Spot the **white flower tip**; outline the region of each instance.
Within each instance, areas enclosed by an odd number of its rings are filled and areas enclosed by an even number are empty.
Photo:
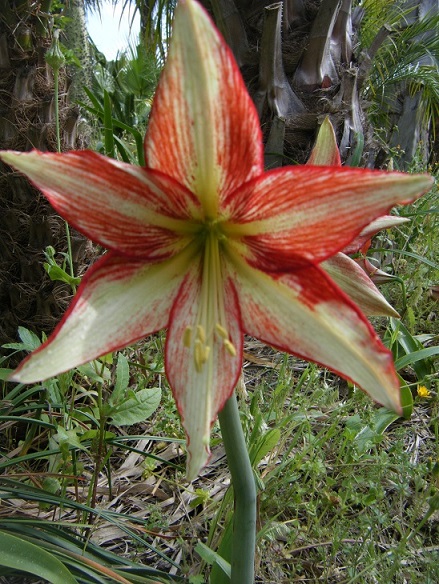
[[[12,151],[13,150],[8,150],[6,151],[1,151],[0,154],[0,159],[7,164],[13,166],[17,156],[20,155],[20,152]]]
[[[43,377],[38,375],[32,375],[32,371],[23,370],[21,364],[18,369],[13,372],[8,378],[8,381],[19,383],[28,384],[37,383],[43,381]],[[50,376],[46,376],[46,378]]]
[[[27,384],[39,383],[56,375],[62,371],[54,370],[49,359],[47,358],[47,354],[45,351],[41,351],[41,347],[40,347],[24,359],[17,368],[8,378],[9,381]]]
[[[396,391],[389,391],[384,394],[376,399],[381,405],[401,416],[403,415],[403,410],[401,402],[401,394],[399,385]]]
[[[188,455],[186,473],[186,478],[188,482],[194,481],[198,477],[200,470],[208,463],[210,456],[209,439],[207,436],[207,441],[202,441],[205,443],[195,444],[193,448],[188,441],[187,451],[188,449]]]
[[[416,175],[407,175],[413,179],[413,191],[419,193],[424,194],[430,191],[434,184],[436,180],[432,176],[425,174],[420,174]]]

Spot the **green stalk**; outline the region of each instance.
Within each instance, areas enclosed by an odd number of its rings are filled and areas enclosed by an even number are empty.
[[[59,110],[59,69],[53,69],[54,81],[54,91],[55,97],[54,102],[55,116],[56,132],[57,148],[57,152],[60,153],[61,151],[60,129]],[[65,222],[65,226],[67,242],[68,259],[70,274],[72,278],[74,277],[73,262],[72,251],[71,238],[69,226],[67,222]],[[73,293],[75,293],[75,289],[76,287],[72,285]]]
[[[240,419],[236,397],[234,393],[219,414],[219,420],[234,492],[234,506],[231,569],[231,584],[254,584],[254,567],[256,524],[256,486]]]
[[[54,99],[55,121],[56,132],[57,148],[57,152],[60,153],[61,151],[60,129],[59,110],[59,68],[53,68],[54,84]]]
[[[57,151],[59,154],[61,151],[60,127],[59,110],[59,71],[61,66],[65,63],[65,59],[59,45],[59,29],[54,32],[53,42],[46,54],[46,61],[53,70],[54,82],[54,112],[56,133]],[[68,253],[68,259],[70,270],[70,277],[74,277],[71,237],[68,223],[66,221],[65,224]],[[75,286],[72,285],[73,291],[75,294]]]

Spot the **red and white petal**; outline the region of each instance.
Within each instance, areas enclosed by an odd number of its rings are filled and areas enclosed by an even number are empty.
[[[176,7],[174,26],[168,57],[155,96],[145,141],[145,158],[147,166],[157,169],[172,177],[196,193],[208,218],[215,218],[221,206],[221,199],[245,182],[260,174],[263,170],[263,153],[259,121],[253,102],[249,96],[236,63],[230,50],[205,11],[196,0],[181,0]]]
[[[373,221],[361,231],[361,233],[342,251],[346,254],[352,254],[356,253],[369,243],[372,237],[382,230],[391,228],[409,222],[409,218],[390,215],[385,215]]]
[[[71,305],[62,320],[48,340],[22,362],[12,376],[12,380],[27,383],[31,383],[43,380],[92,360],[104,354],[124,347],[146,336],[167,326],[171,308],[188,266],[189,258],[183,254],[161,263],[146,264],[142,261],[132,260],[109,253],[88,270]]]
[[[277,348],[325,366],[357,384],[375,400],[387,407],[401,413],[399,384],[394,367],[391,353],[384,347],[364,315],[319,267],[304,268],[290,274],[269,275],[256,270],[235,256],[235,275],[244,331]]]
[[[34,151],[26,153],[6,152],[1,154],[3,161],[24,173],[45,195],[57,212],[88,237],[106,247],[127,255],[155,259],[165,258],[180,251],[187,243],[194,222],[201,217],[198,201],[190,192],[172,179],[157,172],[113,160],[90,151],[75,151],[59,154]]]
[[[399,318],[399,314],[388,302],[357,262],[353,260],[343,253],[339,253],[319,264],[324,270],[335,282],[359,307],[367,316],[386,316]]]
[[[224,281],[224,303],[226,322],[221,323],[228,333],[228,339],[237,352],[234,356],[227,350],[222,338],[212,331],[206,331],[206,344],[209,348],[206,361],[201,364],[199,358],[195,354],[196,327],[199,316],[202,277],[200,269],[192,269],[181,286],[172,310],[167,337],[165,356],[165,367],[168,379],[173,392],[187,437],[188,458],[187,465],[187,478],[192,481],[208,460],[210,452],[209,445],[211,427],[216,419],[217,415],[231,395],[237,383],[242,367],[242,357],[243,339],[240,313],[234,283],[230,280]],[[192,328],[192,337],[189,344],[186,337],[188,327]]]
[[[341,166],[341,160],[334,129],[329,117],[326,117],[320,127],[318,133],[317,138],[307,163],[308,165],[323,166]]]
[[[433,182],[430,176],[373,171],[364,169],[306,166],[289,167],[268,172],[258,179],[244,186],[232,196],[241,204],[235,207],[233,219],[223,227],[226,235],[241,239],[242,247],[241,251],[253,265],[263,270],[287,270],[309,263],[319,263],[343,249],[368,225],[377,217],[381,216],[396,204],[406,204],[414,200],[430,188]]]

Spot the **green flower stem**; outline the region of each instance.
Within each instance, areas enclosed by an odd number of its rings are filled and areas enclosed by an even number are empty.
[[[57,144],[57,152],[60,153],[61,151],[60,127],[59,110],[59,68],[53,68],[54,84],[54,99],[56,136]],[[68,259],[70,275],[73,279],[74,276],[73,261],[72,253],[71,238],[69,226],[67,222],[65,222],[66,235],[67,241],[67,247]],[[76,287],[72,286],[74,294],[76,291]]]
[[[254,567],[256,524],[256,486],[239,415],[239,411],[235,394],[233,394],[219,414],[219,420],[234,491],[234,500],[233,533],[231,567],[231,584],[254,584]]]
[[[61,151],[60,129],[59,110],[59,69],[55,68],[53,69],[54,83],[54,107],[55,123],[57,146],[57,152],[60,153]]]

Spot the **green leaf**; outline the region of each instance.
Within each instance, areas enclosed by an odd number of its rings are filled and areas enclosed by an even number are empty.
[[[52,281],[59,281],[67,283],[70,287],[76,287],[81,283],[81,278],[75,277],[70,276],[67,272],[57,265],[51,265],[47,263],[44,263],[44,267],[49,276]]]
[[[439,270],[439,263],[432,261],[427,258],[416,253],[401,249],[393,248],[391,253],[395,253],[412,258],[436,270]],[[369,253],[377,252],[381,252],[388,253],[389,250],[386,248],[378,248],[374,247],[369,249]]]
[[[383,407],[377,410],[374,417],[374,429],[377,434],[383,434],[390,424],[392,423],[400,417],[399,415]]]
[[[348,162],[347,160],[347,165],[351,167],[359,167],[364,148],[364,134],[361,132],[355,132],[354,138],[354,142],[355,146],[353,151],[349,157]]]
[[[91,113],[96,114],[99,112],[102,114],[103,110],[102,106],[98,99],[91,90],[86,87],[83,88],[86,94],[96,109],[93,112],[91,108],[87,108],[87,104],[80,102],[79,104],[80,106],[90,110]]]
[[[411,355],[419,354],[424,348],[419,339],[413,336],[402,322],[396,319],[390,318],[390,324],[391,330],[397,334],[396,339],[396,349],[400,348],[406,355],[401,357],[401,351],[392,349],[394,351],[395,359],[395,366],[397,370],[401,369],[410,364],[412,364],[419,382],[422,382],[429,374],[433,372],[432,362],[422,357],[419,359],[415,359],[412,361]],[[409,361],[404,365],[404,359]],[[403,364],[401,366],[401,360]]]
[[[362,425],[360,417],[358,415],[352,416],[346,424],[346,426],[354,430],[360,429],[359,430],[355,437],[355,442],[357,445],[359,451],[363,453],[369,450],[370,445],[378,438],[383,435],[388,426],[400,417],[399,415],[383,407],[375,412],[371,425]]]
[[[13,371],[13,369],[5,368],[0,368],[0,380],[4,381],[5,379],[6,381]]]
[[[130,152],[129,151],[121,139],[120,139],[115,135],[114,134],[113,138],[118,151],[121,157],[124,162],[129,163],[131,162]]]
[[[52,584],[78,584],[76,580],[62,562],[58,560],[55,556],[41,548],[25,540],[7,533],[0,532],[0,565],[16,570],[27,572],[39,577],[47,580]]]
[[[78,449],[86,450],[86,448],[81,444],[80,439],[75,429],[67,430],[61,426],[58,426],[57,431],[53,438],[59,445],[61,449],[66,445],[68,446],[72,446]]]
[[[43,480],[42,486],[43,490],[48,492],[52,494],[57,494],[61,492],[61,484],[59,480],[53,477],[45,477]]]
[[[144,151],[144,137],[135,127],[127,125],[116,118],[112,117],[111,122],[113,128],[119,128],[131,134],[135,140],[137,152],[137,163],[141,166],[145,166]],[[84,89],[90,99],[95,104],[94,108],[88,106],[82,102],[78,102],[84,109],[104,122],[104,111],[98,100],[96,98],[85,86]],[[114,140],[114,133],[113,138]]]
[[[5,347],[3,348],[8,348],[20,350],[25,350],[31,352],[40,346],[41,342],[37,335],[25,328],[20,326],[18,329],[18,333],[22,343],[9,343],[1,346]]]
[[[403,411],[403,415],[404,419],[410,419],[413,412],[413,398],[411,390],[409,386],[403,381],[401,377],[399,378],[402,383],[400,390],[401,394],[401,403]]]
[[[216,552],[201,542],[198,542],[195,548],[195,550],[206,563],[210,565],[217,564],[230,579],[231,576],[231,567],[230,563],[223,558]]]
[[[161,397],[161,388],[148,388],[135,392],[128,392],[128,398],[118,405],[111,409],[109,415],[115,425],[132,425],[143,421],[152,415],[159,405]]]
[[[217,553],[220,558],[229,565],[232,557],[233,539],[233,511],[226,523],[224,531],[223,531]],[[212,566],[210,578],[210,584],[230,584],[230,575],[222,569],[220,563],[214,562]],[[230,489],[226,495],[232,492],[230,492]]]
[[[264,433],[250,449],[250,453],[249,453],[251,462],[254,467],[279,443],[281,435],[280,428],[273,428]]]
[[[95,361],[79,366],[76,369],[85,377],[89,378],[91,381],[102,384],[109,380],[111,376],[108,368],[103,366],[99,361]],[[98,367],[99,373],[97,372],[96,367]]]
[[[115,148],[113,131],[112,116],[111,99],[109,94],[105,89],[104,92],[104,132],[105,154],[110,157],[115,158]]]
[[[111,352],[101,356],[96,360],[104,364],[111,365],[113,364],[113,353]]]
[[[90,441],[100,437],[102,432],[98,429],[91,429],[93,430],[88,430],[83,433],[80,437],[81,442],[86,441]],[[112,440],[117,438],[117,436],[114,432],[106,431],[104,434],[103,439],[106,440]]]
[[[113,392],[109,400],[111,405],[114,405],[121,401],[125,394],[128,388],[129,380],[129,365],[127,360],[123,353],[119,353],[117,362],[116,371],[116,379]]]
[[[429,358],[435,355],[439,355],[439,346],[433,346],[435,347],[425,348],[420,350],[409,354],[402,357],[395,362],[395,366],[397,370],[402,369],[407,366]]]
[[[41,341],[37,335],[31,331],[22,326],[18,327],[18,332],[19,336],[23,343],[29,347],[29,350],[33,351],[41,345]]]

